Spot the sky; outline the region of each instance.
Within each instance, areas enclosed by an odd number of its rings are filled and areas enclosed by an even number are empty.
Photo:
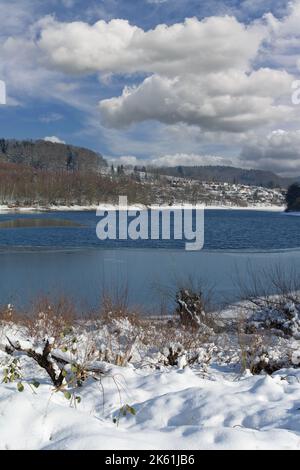
[[[0,0],[0,79],[6,83],[7,101],[0,106],[0,138],[43,139],[87,147],[99,152],[114,163],[167,165],[230,165],[274,171],[283,175],[300,174],[300,0],[287,1],[277,0],[78,0]]]

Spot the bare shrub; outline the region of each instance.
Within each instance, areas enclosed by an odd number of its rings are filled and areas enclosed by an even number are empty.
[[[244,300],[243,307],[246,316],[245,329],[246,333],[256,333],[260,331],[284,337],[289,337],[300,338],[300,281],[297,272],[293,269],[288,272],[277,265],[273,269],[263,270],[259,273],[250,270],[247,284],[242,287],[242,296]]]
[[[49,337],[53,337],[56,341],[60,338],[62,333],[71,330],[75,323],[76,319],[76,310],[74,305],[71,300],[64,296],[52,302],[48,297],[44,296],[36,299],[24,317],[24,323],[30,336],[39,340],[43,339],[45,336]]]
[[[188,323],[181,322],[178,316],[171,319],[146,317],[139,309],[131,309],[128,305],[128,287],[118,290],[118,295],[113,296],[109,290],[103,294],[100,309],[89,315],[79,318],[73,304],[69,299],[62,297],[57,300],[51,300],[47,297],[38,298],[26,312],[18,312],[18,328],[12,328],[13,336],[30,342],[30,348],[23,349],[21,344],[14,343],[14,349],[28,355],[35,360],[46,365],[43,353],[51,345],[57,355],[59,349],[65,354],[71,355],[73,361],[81,367],[96,361],[104,362],[120,366],[127,366],[130,362],[146,364],[144,358],[151,356],[155,357],[150,366],[156,363],[171,366],[183,365],[185,356],[188,365],[197,362],[200,354],[205,363],[204,353],[210,346],[214,332],[204,322],[210,322],[209,316],[205,316],[202,327],[194,328]],[[3,309],[3,313],[9,320],[17,313],[10,308]],[[6,331],[11,331],[6,329],[1,337],[6,338]],[[48,352],[47,357],[54,354]],[[34,355],[37,351],[40,356]],[[62,361],[61,351],[59,356]]]
[[[119,285],[112,289],[107,288],[103,288],[101,298],[100,309],[94,313],[93,317],[90,317],[90,322],[93,326],[95,335],[97,336],[97,332],[101,331],[101,343],[99,344],[99,339],[95,338],[98,348],[98,360],[105,361],[120,366],[125,366],[131,361],[134,348],[140,333],[139,329],[140,325],[140,313],[137,309],[133,310],[128,307],[128,287],[126,283],[125,285]]]
[[[0,308],[0,322],[16,322],[17,320],[17,314],[15,309],[13,305],[11,304],[9,304]]]
[[[137,324],[138,326],[141,314],[137,308],[135,309],[129,308],[128,303],[128,290],[127,286],[124,290],[118,291],[113,295],[108,291],[104,292],[102,296],[101,305],[99,315],[101,321],[108,324],[112,323],[116,323],[116,320],[129,319],[132,324]]]
[[[241,357],[242,370],[248,370],[253,374],[259,374],[263,372],[271,375],[278,370],[287,367],[295,367],[296,365],[293,356],[292,350],[280,337],[275,341],[270,335],[266,335],[262,333],[251,334],[239,333],[239,342]]]
[[[242,369],[248,369],[255,374],[263,372],[270,374],[284,367],[298,367],[295,359],[294,340],[300,339],[300,286],[297,270],[292,269],[288,271],[277,265],[269,269],[265,269],[258,273],[250,269],[248,273],[247,285],[243,286],[243,301],[240,305],[241,314],[238,323],[238,335],[241,354]]]

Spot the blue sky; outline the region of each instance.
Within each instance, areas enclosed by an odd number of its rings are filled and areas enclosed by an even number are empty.
[[[8,96],[7,105],[0,106],[0,135],[6,138],[34,139],[54,137],[62,141],[91,148],[114,160],[125,162],[152,162],[158,164],[237,164],[241,166],[271,169],[288,175],[296,165],[300,175],[299,151],[300,135],[299,110],[291,105],[291,82],[298,79],[299,2],[244,0],[209,1],[191,0],[0,0],[2,27],[0,34],[0,78],[6,82]],[[103,19],[101,28],[93,25]],[[114,20],[128,20],[128,26],[123,22]],[[195,18],[188,23],[185,18]]]

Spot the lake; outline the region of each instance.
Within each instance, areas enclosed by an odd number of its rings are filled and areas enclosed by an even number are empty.
[[[75,212],[7,213],[0,215],[0,250],[1,268],[0,301],[2,305],[10,303],[22,306],[29,303],[33,298],[41,294],[70,296],[82,310],[99,305],[103,289],[115,294],[128,287],[129,304],[140,306],[150,314],[172,309],[172,300],[179,285],[188,284],[190,279],[207,289],[214,288],[214,303],[218,306],[240,299],[239,281],[247,282],[253,273],[264,276],[264,286],[272,292],[264,272],[278,267],[288,272],[293,269],[300,274],[300,218],[276,212],[237,210],[206,210],[205,215],[205,248],[198,252],[185,252],[183,241],[177,240],[99,241],[96,236],[96,225],[98,221],[95,212]]]

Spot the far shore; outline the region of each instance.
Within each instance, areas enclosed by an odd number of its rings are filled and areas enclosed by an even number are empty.
[[[16,206],[0,205],[0,214],[11,213],[23,213],[46,212],[59,212],[72,211],[76,212],[83,211],[96,211],[99,207],[103,210],[112,210],[120,207],[116,204],[99,203],[99,205],[79,206],[81,205],[62,206],[64,205],[50,206],[35,206],[29,207],[23,206]],[[238,210],[257,211],[280,212],[285,212],[285,206],[270,205],[266,205],[258,204],[260,205],[248,206],[211,205],[203,206],[205,210]],[[177,209],[190,206],[189,204],[178,205],[174,204],[173,206],[163,206],[164,208],[168,207],[171,209]],[[143,208],[141,204],[137,205],[129,205],[127,209],[135,210],[139,210]],[[152,208],[159,208],[159,206],[153,205]],[[297,213],[291,213],[289,214],[297,215]]]

